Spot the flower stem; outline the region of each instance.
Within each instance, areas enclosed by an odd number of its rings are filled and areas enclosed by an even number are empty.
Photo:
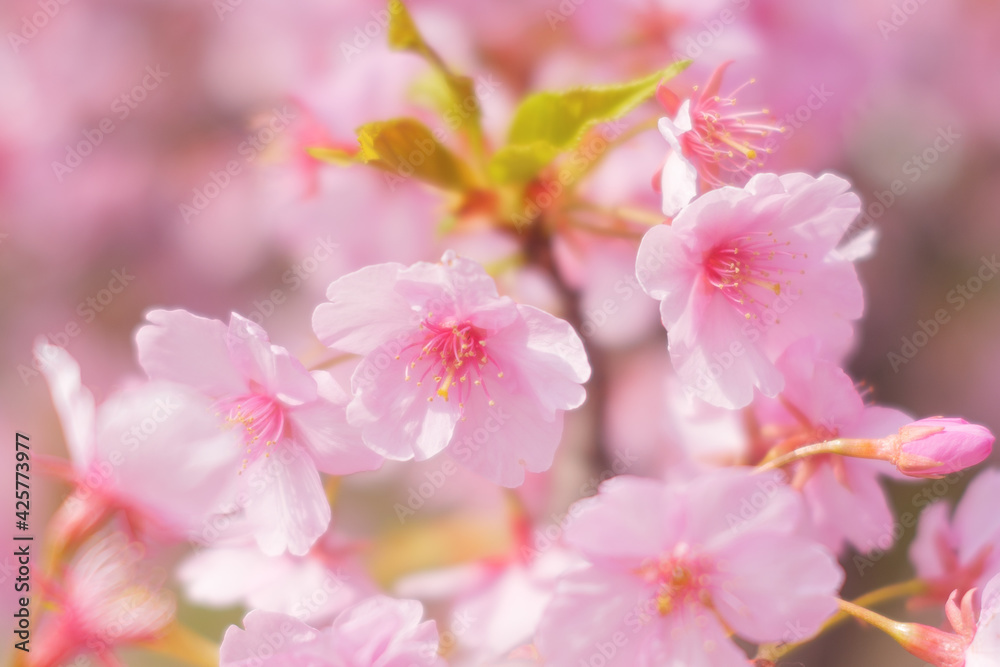
[[[885,452],[879,441],[863,439],[836,439],[800,447],[788,453],[766,461],[754,470],[754,475],[783,467],[811,456],[831,454],[861,458],[885,460]]]
[[[815,636],[818,636],[838,626],[853,616],[883,629],[873,618],[894,624],[896,623],[867,609],[891,600],[924,594],[929,589],[926,582],[917,578],[889,585],[872,591],[856,598],[851,602],[840,600],[841,609],[824,623]],[[808,642],[771,644],[759,647],[757,658],[772,661],[778,660]],[[860,612],[868,617],[861,617]]]

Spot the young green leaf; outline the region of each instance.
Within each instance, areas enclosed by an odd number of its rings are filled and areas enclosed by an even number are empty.
[[[473,140],[476,150],[481,150],[482,134],[480,127],[481,112],[475,90],[475,82],[469,77],[451,71],[435,50],[427,43],[406,7],[400,0],[389,0],[389,46],[400,51],[412,51],[426,60],[441,74],[447,84],[455,103],[469,113],[470,121],[464,129]]]
[[[434,134],[419,121],[411,118],[402,118],[392,120],[369,123],[358,129],[357,134],[361,149],[355,159],[406,179],[411,176],[441,188],[459,191],[464,191],[475,186],[474,179],[468,166],[435,138]]]
[[[661,71],[655,72],[643,78],[624,84],[579,88],[561,92],[541,92],[530,96],[521,103],[517,110],[509,132],[508,144],[525,145],[540,141],[562,150],[572,147],[592,125],[618,118],[626,114],[654,94],[659,82],[671,79],[687,67],[691,61],[681,61]]]
[[[588,129],[601,122],[607,122],[623,116],[654,94],[659,83],[675,76],[689,65],[691,61],[681,61],[664,70],[653,73],[641,79],[624,84],[579,88],[561,92],[542,92],[529,96],[517,109],[509,131],[508,144],[493,155],[489,165],[490,178],[500,183],[526,183],[560,154],[574,149]]]

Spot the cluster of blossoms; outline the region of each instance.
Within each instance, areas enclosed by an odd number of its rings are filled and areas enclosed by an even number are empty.
[[[559,483],[551,472],[569,435],[593,425],[567,423],[567,415],[585,404],[588,383],[599,370],[570,307],[557,313],[515,299],[517,289],[494,278],[484,264],[448,249],[438,262],[374,263],[336,278],[312,313],[312,330],[325,358],[309,367],[250,318],[233,312],[226,323],[180,310],[151,310],[134,336],[139,365],[148,377],[97,402],[69,353],[40,340],[38,347],[71,460],[46,462],[49,470],[74,488],[51,522],[51,570],[44,573],[50,602],[31,667],[57,667],[84,653],[116,666],[115,647],[133,645],[174,654],[194,664],[356,666],[481,665],[740,667],[768,665],[850,615],[881,628],[913,654],[940,667],[1000,665],[1000,520],[994,508],[998,471],[980,472],[952,515],[942,500],[925,509],[911,553],[917,579],[868,596],[872,603],[900,593],[943,610],[954,632],[891,620],[840,596],[846,568],[897,537],[883,480],[956,479],[990,455],[994,438],[986,428],[952,417],[917,418],[873,402],[843,369],[865,301],[854,263],[873,251],[872,230],[851,234],[862,205],[849,182],[835,174],[765,173],[766,137],[783,129],[764,112],[739,110],[734,94],[720,96],[725,64],[688,100],[662,82],[655,94],[670,116],[658,121],[667,154],[656,177],[664,215],[624,246],[637,285],[658,304],[671,364],[658,369],[668,392],[649,421],[668,415],[682,448],[669,468],[608,475],[593,496],[575,500],[553,534],[526,505]],[[440,569],[399,575],[379,559],[396,549],[433,554],[439,536],[360,539],[348,527],[371,518],[338,498],[339,486],[433,460],[441,464],[432,485],[467,470],[477,486],[502,488],[513,518],[504,547],[487,555],[426,560]],[[229,627],[217,648],[181,627],[157,556],[184,542],[200,547],[177,568],[176,578],[187,600],[205,606],[250,608],[240,626]],[[513,230],[530,262],[558,273],[558,246],[576,241],[539,225]],[[461,206],[489,208],[499,196],[480,192]],[[523,189],[538,190],[554,179],[542,170]]]

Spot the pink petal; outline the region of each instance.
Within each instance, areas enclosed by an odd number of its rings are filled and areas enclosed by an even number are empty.
[[[467,404],[464,419],[457,422],[449,454],[462,465],[496,483],[509,488],[520,486],[524,482],[525,472],[542,472],[550,468],[562,435],[563,413],[546,414],[532,395],[511,387],[516,377],[512,374],[505,376],[504,381],[493,384],[490,389],[495,405],[489,406],[484,396],[473,397]]]
[[[326,657],[326,647],[321,644],[322,633],[300,621],[284,614],[259,610],[253,610],[245,617],[243,623],[246,629],[231,626],[227,629],[220,650],[220,667],[282,667],[293,664],[314,667],[337,664],[331,659]],[[280,641],[274,640],[276,636]]]
[[[967,564],[976,558],[984,548],[992,548],[995,556],[1000,548],[1000,514],[997,510],[997,491],[1000,487],[1000,470],[992,467],[979,473],[966,489],[954,513],[953,524],[955,533],[960,539],[959,561]]]
[[[330,284],[326,294],[329,302],[319,305],[314,312],[312,322],[315,333],[324,345],[346,352],[363,355],[372,352],[380,345],[416,329],[420,320],[403,297],[395,291],[398,276],[404,267],[394,262],[366,267],[342,277]]]
[[[576,517],[566,528],[564,538],[569,545],[578,550],[589,560],[623,568],[637,567],[648,558],[657,556],[668,549],[680,538],[685,525],[678,494],[661,481],[625,475],[613,478],[602,484],[598,495],[579,502],[571,508],[570,516]]]
[[[437,654],[439,639],[435,621],[421,622],[423,608],[419,602],[411,600],[397,600],[383,596],[375,596],[346,610],[335,620],[333,627],[340,636],[351,641],[350,664],[390,667],[416,667],[427,666],[444,667],[444,661]]]
[[[168,380],[188,385],[209,396],[216,398],[244,393],[247,389],[246,379],[231,359],[227,341],[227,327],[220,321],[200,317],[182,310],[154,310],[147,314],[148,324],[139,329],[135,336],[139,362],[151,379]]]
[[[641,664],[646,667],[748,667],[747,656],[730,638],[714,614],[706,610],[688,605],[671,614],[663,620],[660,631],[648,640],[644,660]]]
[[[491,337],[488,342],[490,353],[497,358],[506,375],[515,373],[524,384],[520,391],[530,392],[547,416],[581,406],[585,398],[585,391],[581,384],[589,379],[591,370],[580,338],[568,323],[532,306],[518,305],[520,320]],[[498,381],[489,384],[491,393],[493,387],[510,384]]]
[[[1000,663],[1000,575],[996,575],[989,581],[982,592],[982,607],[974,638],[966,653],[964,667],[994,667]]]
[[[98,414],[96,459],[106,465],[108,486],[165,528],[181,534],[204,529],[209,515],[221,503],[234,495],[241,454],[240,447],[233,433],[221,427],[208,399],[184,386],[165,382],[153,382],[113,395],[101,406]]]
[[[346,415],[348,397],[328,372],[318,371],[312,374],[319,385],[320,399],[298,407],[289,409],[287,415],[292,427],[292,437],[301,445],[305,447],[321,471],[332,475],[342,475],[377,469],[382,465],[383,458],[364,445],[359,429],[348,425]]]
[[[807,503],[807,510],[814,529],[811,533],[816,540],[836,552],[841,552],[845,541],[855,547],[858,552],[866,554],[876,549],[889,550],[895,541],[894,528],[896,524],[885,493],[878,482],[881,466],[868,461],[846,459],[842,462],[846,475],[845,483],[841,483],[830,464],[821,464],[813,473],[803,488],[803,493]]]
[[[837,609],[836,595],[845,575],[830,552],[810,541],[787,535],[749,534],[714,552],[720,568],[718,583],[712,598],[716,611],[738,635],[756,643],[803,640],[812,636]]]
[[[457,401],[447,402],[438,397],[429,402],[426,396],[434,391],[420,391],[416,384],[420,377],[404,380],[409,362],[406,358],[390,358],[380,367],[374,359],[366,358],[354,373],[351,381],[355,396],[347,408],[348,424],[361,428],[365,444],[384,457],[395,460],[426,459],[444,450],[451,441],[459,416]]]
[[[698,272],[671,225],[658,225],[653,227],[643,236],[636,259],[636,276],[644,291],[653,298],[661,301],[660,310],[663,323],[668,332],[681,316],[691,299]]]
[[[787,486],[787,476],[782,470],[753,475],[746,468],[725,468],[706,473],[690,482],[684,489],[686,511],[685,540],[709,548],[714,548],[740,539],[742,535],[759,531],[788,534],[796,530],[801,520],[803,507],[799,496]]]
[[[926,507],[920,515],[915,538],[909,549],[909,558],[921,579],[936,579],[951,573],[942,557],[942,549],[952,550],[958,547],[958,540],[949,522],[950,504],[940,499]]]
[[[536,636],[536,645],[544,660],[545,667],[579,667],[580,663],[587,665],[596,656],[595,662],[603,658],[601,648],[613,655],[614,661],[603,664],[624,666],[643,665],[640,654],[647,637],[662,629],[651,593],[635,575],[605,571],[594,566],[562,577],[559,583],[556,593],[543,615]]]
[[[755,386],[766,396],[776,396],[783,388],[783,377],[746,332],[750,326],[721,294],[716,293],[698,297],[706,307],[699,321],[695,321],[695,313],[685,313],[674,328],[668,332],[668,344],[673,365],[686,393],[694,395],[714,405],[731,409],[745,407],[753,400]]]
[[[259,547],[265,554],[275,556],[287,551],[294,555],[304,555],[329,526],[331,516],[330,507],[315,465],[307,452],[293,446],[280,446],[270,457],[261,459],[242,473],[253,495],[247,506],[247,519],[254,529],[254,536]]]
[[[315,382],[307,370],[282,347],[271,345],[268,336],[262,327],[236,313],[232,313],[227,334],[227,343],[232,360],[244,377],[254,381],[269,395],[291,405],[297,405],[315,400],[317,395]]]
[[[85,469],[95,455],[95,402],[92,393],[82,385],[79,365],[64,349],[48,345],[43,337],[35,344],[35,356],[42,361],[41,368],[48,383],[54,406],[62,427],[67,448],[74,466],[78,469]]]

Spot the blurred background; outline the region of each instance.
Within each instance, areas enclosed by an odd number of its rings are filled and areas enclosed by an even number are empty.
[[[413,115],[434,128],[449,126],[431,111],[428,65],[414,55],[386,47],[386,6],[372,0],[6,0],[0,5],[0,334],[3,438],[27,431],[38,451],[65,456],[62,433],[30,347],[40,335],[70,351],[99,400],[138,372],[131,337],[150,307],[178,307],[223,320],[233,310],[256,320],[307,364],[325,356],[310,329],[310,314],[332,279],[372,262],[434,260],[449,246],[486,262],[501,262],[517,248],[480,217],[458,213],[450,200],[414,181],[393,185],[372,169],[325,165],[305,155],[308,146],[351,147],[356,127],[371,120]],[[852,180],[865,208],[859,225],[879,230],[877,250],[860,268],[868,305],[848,370],[872,388],[871,399],[921,415],[958,415],[1000,430],[1000,307],[1000,87],[1000,5],[992,0],[412,0],[407,4],[425,36],[450,66],[478,81],[488,145],[499,145],[518,99],[535,90],[629,80],[689,57],[695,63],[671,85],[682,95],[730,58],[723,91],[753,80],[738,96],[746,108],[767,108],[787,129],[768,158],[767,171],[836,171]],[[580,442],[594,440],[608,462],[619,445],[653,451],[663,441],[644,360],[666,354],[653,300],[619,296],[614,314],[595,307],[634,261],[634,247],[611,240],[597,252],[591,239],[557,248],[563,281],[582,296],[577,324],[603,359],[593,401],[570,421],[556,478],[531,481],[523,492],[532,513],[547,517],[581,495],[596,460]],[[650,181],[667,147],[654,129],[638,135],[607,157],[583,187],[605,206],[658,206]],[[920,665],[874,632],[848,626],[785,661],[785,665]],[[391,466],[345,486],[354,508],[344,524],[363,532],[394,523],[391,506],[422,469]],[[551,277],[527,269],[498,275],[504,290],[559,312]],[[861,580],[849,575],[845,596],[912,575],[904,554],[911,532]],[[181,618],[211,637],[243,616],[238,608],[210,613],[184,605]],[[32,517],[40,526],[67,490],[35,474]],[[432,500],[441,513],[467,502],[473,479],[457,482]],[[893,490],[897,514],[912,509],[913,486]],[[476,492],[484,512],[502,511],[502,497]],[[166,664],[136,653],[127,664]],[[12,582],[6,566],[0,573],[5,600]],[[648,118],[659,114],[653,101],[637,113]],[[13,482],[5,472],[0,488],[7,499]]]

